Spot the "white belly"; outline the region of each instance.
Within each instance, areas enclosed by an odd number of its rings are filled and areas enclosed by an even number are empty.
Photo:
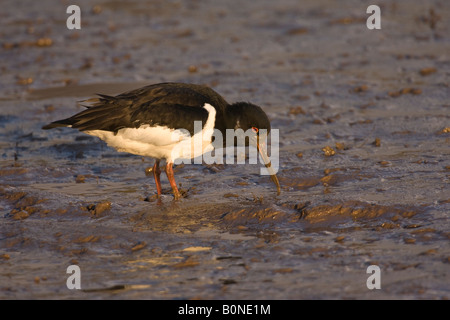
[[[160,159],[165,159],[172,164],[177,159],[190,159],[196,157],[213,150],[211,142],[214,128],[216,111],[211,105],[205,104],[204,108],[208,111],[209,115],[206,123],[200,131],[191,136],[187,130],[181,129],[173,129],[161,126],[150,127],[149,125],[143,125],[138,128],[125,128],[118,130],[116,134],[109,131],[97,130],[83,131],[87,134],[98,137],[107,143],[111,147],[115,148],[118,152],[127,152],[133,154]]]

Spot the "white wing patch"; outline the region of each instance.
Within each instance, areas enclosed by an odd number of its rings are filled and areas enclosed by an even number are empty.
[[[194,130],[195,134],[191,137],[182,140],[174,147],[172,151],[171,158],[173,161],[177,159],[191,159],[200,156],[206,152],[211,152],[214,148],[211,143],[212,141],[212,136],[214,132],[214,128],[216,115],[216,111],[214,107],[207,103],[205,103],[204,107],[208,112],[208,117],[206,122],[202,129],[202,121],[194,122]]]

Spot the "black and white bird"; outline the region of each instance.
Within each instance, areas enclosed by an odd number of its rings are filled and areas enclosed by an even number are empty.
[[[77,129],[87,134],[98,137],[120,152],[126,152],[156,159],[152,172],[155,180],[158,198],[161,196],[160,163],[162,159],[166,160],[166,173],[176,200],[181,196],[174,178],[173,167],[174,161],[188,154],[192,158],[199,155],[191,152],[195,135],[199,133],[194,131],[194,121],[202,121],[201,138],[202,146],[199,153],[211,151],[213,140],[212,134],[215,129],[219,130],[225,138],[226,129],[254,130],[254,136],[246,140],[246,144],[255,146],[261,154],[272,180],[276,185],[278,195],[280,191],[280,184],[268,158],[266,149],[260,132],[270,133],[270,122],[265,112],[258,106],[246,102],[228,103],[220,95],[210,88],[202,85],[179,83],[161,83],[144,87],[114,96],[98,94],[98,98],[85,100],[92,103],[86,109],[69,118],[56,121],[44,126],[43,129],[50,129],[58,127],[69,127]]]

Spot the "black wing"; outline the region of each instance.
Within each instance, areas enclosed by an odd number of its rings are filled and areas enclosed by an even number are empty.
[[[158,126],[165,126],[175,129],[184,128],[194,135],[194,121],[200,121],[204,124],[208,117],[208,112],[203,107],[206,102],[216,108],[217,114],[223,114],[228,103],[213,90],[205,86],[175,83],[164,83],[148,86],[114,96],[100,95],[93,105],[87,107],[87,109],[69,118],[57,121],[43,127],[43,129],[48,129],[65,126],[70,126],[81,131],[94,130],[103,130],[115,132],[123,128],[137,128],[143,125]]]

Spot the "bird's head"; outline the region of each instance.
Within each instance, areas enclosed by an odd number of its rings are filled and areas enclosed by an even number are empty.
[[[226,126],[235,130],[241,129],[245,136],[245,145],[250,145],[256,147],[259,152],[270,175],[277,188],[277,193],[280,194],[280,185],[274,169],[272,168],[270,160],[267,153],[267,147],[266,145],[267,137],[271,129],[270,122],[265,112],[259,106],[246,102],[238,102],[229,106],[228,110],[230,123]]]
[[[269,119],[264,111],[259,106],[246,102],[240,102],[232,104],[229,108],[230,112],[232,116],[230,118],[234,125],[233,124],[234,129],[241,129],[244,131],[251,129],[257,131],[264,130],[260,132],[266,131],[267,135],[269,133],[271,128]]]

